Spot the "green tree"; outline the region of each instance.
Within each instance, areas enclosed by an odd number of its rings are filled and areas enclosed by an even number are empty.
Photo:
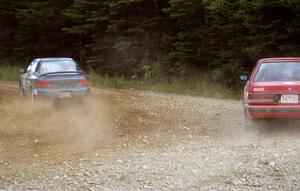
[[[96,70],[105,73],[116,75],[127,75],[127,76],[143,74],[143,66],[153,62],[155,55],[158,51],[160,35],[164,25],[162,14],[160,7],[165,5],[165,1],[141,0],[136,0],[128,1],[122,0],[118,1],[106,0],[101,2],[97,1],[75,0],[74,3],[65,13],[74,24],[65,30],[70,33],[74,33],[88,38],[81,42],[81,49],[88,50],[89,54],[86,58],[87,62]]]
[[[16,17],[15,16],[16,4],[20,3],[18,2],[20,1],[2,0],[0,2],[0,29],[0,57],[3,58],[11,59],[15,56],[12,53],[15,45],[14,42],[14,38],[16,31],[16,26],[18,25],[18,21]]]
[[[203,32],[205,32],[206,13],[202,1],[196,0],[187,1],[183,0],[169,0],[170,7],[163,9],[165,13],[169,15],[169,25],[171,30],[163,36],[162,43],[164,51],[164,55],[161,56],[162,60],[161,61],[162,64],[167,64],[168,67],[164,70],[165,75],[187,76],[190,72],[190,68],[194,69],[195,67],[204,68],[208,57],[202,52],[206,50],[205,46],[206,42],[204,38]]]
[[[44,0],[1,0],[0,5],[1,10],[0,15],[0,57],[10,59],[16,58],[22,60],[45,56],[72,56],[98,72],[107,74],[112,76],[116,75],[131,76],[148,79],[177,78],[189,78],[200,73],[206,73],[215,81],[228,87],[237,87],[239,83],[237,76],[245,70],[251,71],[257,59],[264,57],[298,56],[300,52],[300,4],[297,0],[174,0]]]
[[[22,1],[17,7],[15,15],[18,20],[18,26],[16,30],[15,39],[15,50],[18,56],[22,58],[27,58],[49,56],[64,55],[68,55],[67,50],[70,46],[71,41],[68,41],[68,37],[62,30],[66,23],[64,18],[62,12],[65,8],[71,4],[71,0],[50,0],[30,1]]]

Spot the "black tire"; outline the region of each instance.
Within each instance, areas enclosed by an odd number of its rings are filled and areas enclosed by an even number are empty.
[[[33,89],[31,87],[31,95],[30,96],[32,101],[35,101],[36,100],[36,96],[33,92]]]
[[[20,96],[23,97],[25,96],[25,93],[23,88],[21,84],[21,81],[19,81],[19,88]]]
[[[252,118],[251,120],[245,111],[244,113],[244,126],[246,130],[252,130],[253,128]]]
[[[25,93],[21,85],[20,88],[20,96],[23,97],[25,96]]]
[[[248,116],[247,112],[245,110],[244,115],[244,125],[246,130],[249,131],[255,131],[260,128],[260,123],[261,121],[256,119],[252,119],[252,118]]]

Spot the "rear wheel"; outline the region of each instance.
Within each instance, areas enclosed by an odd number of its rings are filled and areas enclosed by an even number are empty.
[[[20,87],[20,91],[19,89],[20,93],[20,95],[22,98],[25,94],[23,89],[21,85]]]
[[[251,131],[255,131],[260,128],[261,124],[261,121],[257,119],[254,119],[248,116],[247,112],[245,110],[244,115],[244,125],[246,130]]]
[[[245,129],[249,132],[262,133],[266,133],[273,125],[272,120],[264,119],[254,119],[248,116],[246,112],[245,111],[244,121],[245,125]]]
[[[19,92],[21,97],[23,97],[25,95],[24,90],[21,84],[21,81],[19,81]]]
[[[245,111],[244,114],[244,126],[246,130],[250,130],[254,128],[253,127],[252,118],[251,120]]]
[[[31,87],[31,99],[32,101],[36,100],[36,95],[34,93],[33,89]]]

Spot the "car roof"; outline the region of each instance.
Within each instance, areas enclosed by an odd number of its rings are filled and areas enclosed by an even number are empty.
[[[268,62],[283,62],[296,61],[300,61],[300,57],[281,57],[277,58],[267,58],[261,59],[257,62],[259,63]]]
[[[50,58],[51,57],[47,58],[38,58],[34,60],[41,62],[39,61],[73,61],[73,59],[72,58],[62,57],[54,57]]]

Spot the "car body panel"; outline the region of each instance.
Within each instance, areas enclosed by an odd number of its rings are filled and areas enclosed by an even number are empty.
[[[266,59],[262,59],[258,61],[250,77],[245,86],[244,91],[244,106],[245,112],[249,118],[300,118],[300,81],[273,81],[259,82],[255,82],[254,79],[258,71],[261,64],[271,62],[300,62],[300,58],[270,58]],[[298,96],[298,101],[294,103],[286,103],[282,101],[282,96]]]

